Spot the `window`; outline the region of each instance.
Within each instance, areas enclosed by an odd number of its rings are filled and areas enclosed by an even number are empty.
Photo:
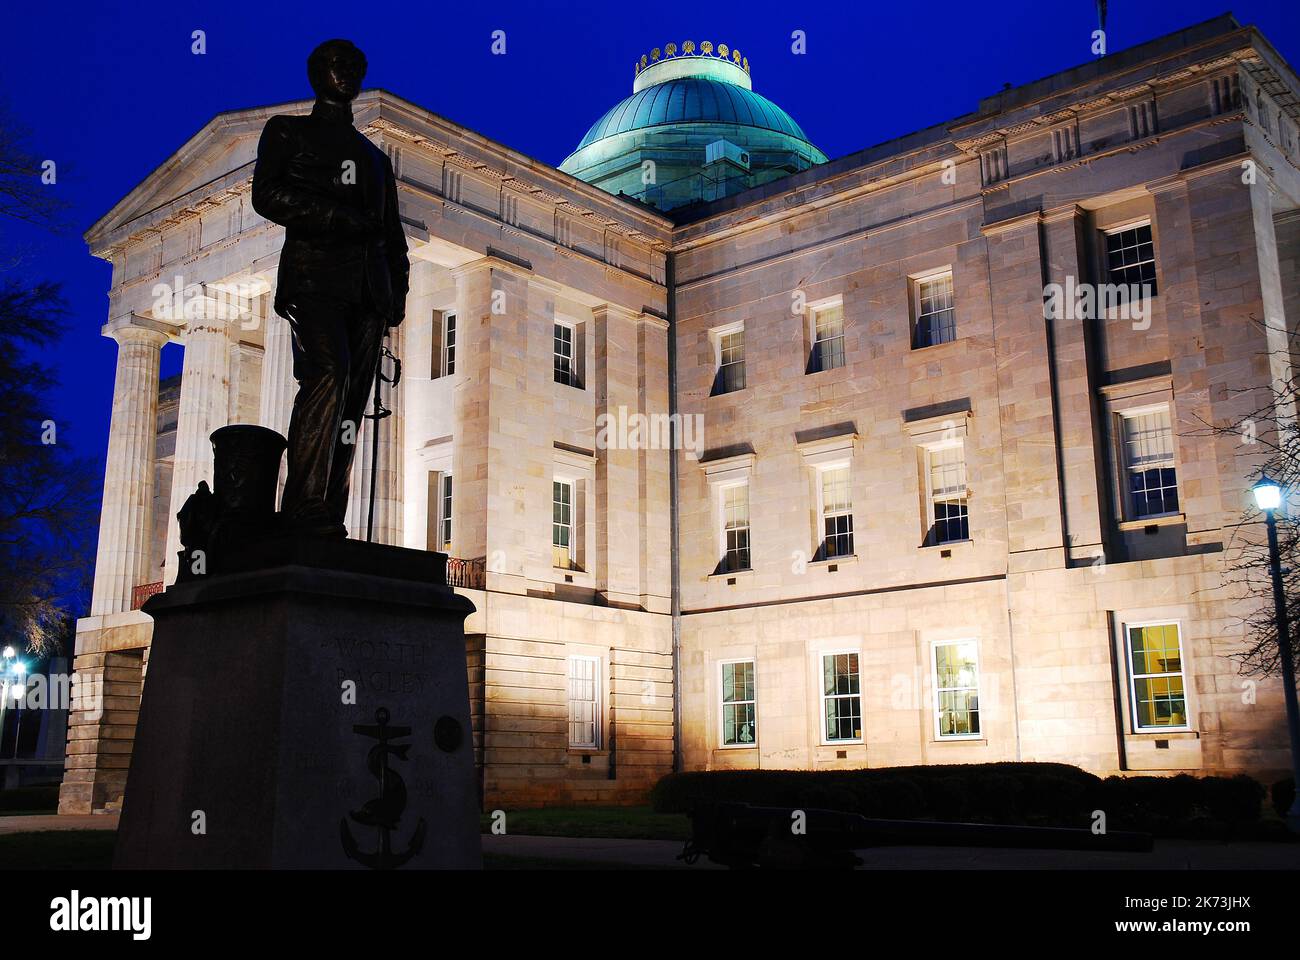
[[[913,343],[914,348],[922,348],[956,340],[953,286],[951,271],[936,275],[916,280],[914,286],[915,325]]]
[[[932,545],[969,540],[968,505],[969,492],[967,484],[963,442],[930,448],[926,452],[926,468],[929,496],[931,526],[927,541]]]
[[[841,303],[836,302],[812,308],[811,332],[813,344],[809,367],[809,372],[819,372],[839,368],[845,366],[845,354],[843,330],[843,308]]]
[[[1188,726],[1182,667],[1179,628],[1175,622],[1132,626],[1127,627],[1127,644],[1130,673],[1130,695],[1135,731],[1184,728]]]
[[[750,529],[748,484],[736,484],[720,489],[723,557],[720,566],[720,572],[733,572],[750,569]]]
[[[1178,514],[1179,504],[1172,432],[1169,409],[1165,406],[1120,414],[1122,453],[1125,474],[1124,481],[1129,521]]]
[[[934,677],[936,708],[936,736],[941,739],[977,738],[980,734],[977,645],[973,639],[934,644]]]
[[[820,470],[820,508],[823,538],[819,553],[821,559],[852,556],[853,552],[853,524],[849,466],[845,465]]]
[[[455,373],[456,351],[456,324],[457,318],[455,313],[449,312],[443,316],[443,331],[441,353],[441,372],[443,376],[449,376]]]
[[[553,480],[553,566],[564,569],[575,568],[576,548],[574,537],[574,484],[566,480]]]
[[[751,660],[722,662],[721,667],[721,742],[723,746],[754,746],[756,738],[755,662]]]
[[[716,332],[717,372],[713,391],[713,395],[718,395],[743,390],[746,384],[744,332],[743,326]]]
[[[442,474],[438,496],[438,548],[443,552],[450,553],[452,548],[452,476],[448,474]]]
[[[1110,283],[1131,286],[1144,286],[1143,295],[1154,295],[1156,291],[1156,273],[1153,240],[1150,222],[1106,233],[1107,270]]]
[[[596,749],[600,747],[600,702],[599,657],[573,656],[568,659],[568,741],[571,748]]]
[[[575,331],[573,326],[565,323],[554,322],[554,382],[566,385],[579,386],[576,372],[574,346],[575,342]]]
[[[828,654],[822,656],[823,688],[822,698],[825,742],[860,741],[862,736],[860,687],[858,654],[853,652]]]

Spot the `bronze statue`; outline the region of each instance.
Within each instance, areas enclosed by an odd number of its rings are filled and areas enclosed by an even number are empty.
[[[409,273],[406,239],[399,218],[395,177],[388,156],[352,127],[351,101],[358,95],[367,65],[364,54],[347,40],[328,40],[316,48],[308,58],[308,77],[317,99],[309,116],[273,116],[266,124],[259,143],[252,190],[252,206],[261,216],[286,228],[273,309],[291,324],[295,378],[299,384],[288,431],[288,472],[280,509],[291,531],[343,538],[351,465],[365,405],[374,381],[384,333],[403,320]]]

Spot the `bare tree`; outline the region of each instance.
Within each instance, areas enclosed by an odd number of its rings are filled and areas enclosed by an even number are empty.
[[[1288,333],[1286,347],[1273,347],[1268,358],[1286,360],[1276,368],[1291,371],[1265,387],[1225,388],[1226,393],[1245,401],[1244,411],[1222,423],[1208,424],[1200,432],[1232,440],[1237,447],[1243,479],[1252,484],[1266,474],[1287,492],[1300,493],[1300,428],[1295,415],[1300,406],[1300,379],[1293,361],[1300,352],[1296,331]],[[1271,566],[1262,513],[1251,501],[1233,531],[1225,553],[1225,585],[1247,603],[1243,620],[1247,637],[1247,648],[1230,656],[1240,661],[1242,675],[1260,677],[1280,675],[1281,667],[1277,627],[1272,596]],[[1300,502],[1286,497],[1276,517],[1284,587],[1289,617],[1292,650],[1300,655],[1300,508]],[[1255,321],[1262,329],[1268,325]]]
[[[25,277],[0,280],[0,467],[0,630],[36,653],[50,652],[66,642],[70,617],[83,610],[88,595],[97,493],[96,475],[88,463],[75,457],[58,434],[66,425],[56,421],[49,406],[50,388],[57,382],[50,369],[54,351],[65,330],[66,305],[57,283],[32,282]],[[62,214],[67,209],[41,163],[23,147],[26,134],[0,109],[0,216],[58,232],[63,227]],[[8,244],[3,252],[6,267],[22,262],[22,253]]]

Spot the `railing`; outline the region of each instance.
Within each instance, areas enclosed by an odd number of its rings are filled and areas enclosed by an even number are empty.
[[[446,563],[446,577],[448,586],[470,589],[485,589],[485,558],[465,559],[448,556]]]
[[[151,597],[162,592],[164,588],[163,580],[156,582],[138,585],[133,588],[132,595],[131,610],[140,609],[145,602]]]

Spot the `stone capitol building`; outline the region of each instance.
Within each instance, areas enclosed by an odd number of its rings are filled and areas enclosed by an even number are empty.
[[[676,39],[636,60],[632,93],[599,118],[558,168],[532,159],[382,89],[361,93],[354,124],[393,159],[413,269],[405,322],[390,339],[405,368],[380,427],[373,479],[368,420],[359,435],[348,530],[364,538],[367,492],[377,484],[375,540],[448,554],[448,578],[478,609],[466,623],[475,754],[484,805],[638,801],[671,769],[877,767],[1018,760],[1067,762],[1097,772],[1284,774],[1288,761],[1281,682],[1238,675],[1254,601],[1233,590],[1227,567],[1260,463],[1259,448],[1197,428],[1245,415],[1294,364],[1287,333],[1300,319],[1300,81],[1262,35],[1226,16],[980,100],[964,116],[831,160],[788,113],[759,93],[764,66],[722,43]],[[152,633],[141,603],[176,577],[179,505],[211,471],[210,433],[229,423],[258,423],[285,433],[294,391],[289,327],[270,308],[283,230],[252,211],[250,190],[257,140],[269,116],[310,110],[309,100],[220,113],[86,232],[90,252],[113,265],[104,333],[118,346],[92,610],[78,623],[74,670],[102,683],[102,711],[74,702],[59,811],[80,814],[121,805]],[[1142,286],[1143,297],[1083,317],[1045,315],[1050,286]],[[159,381],[161,348],[183,348],[180,380]],[[231,736],[252,736],[254,718],[231,716]],[[214,650],[212,683],[237,669]]]

